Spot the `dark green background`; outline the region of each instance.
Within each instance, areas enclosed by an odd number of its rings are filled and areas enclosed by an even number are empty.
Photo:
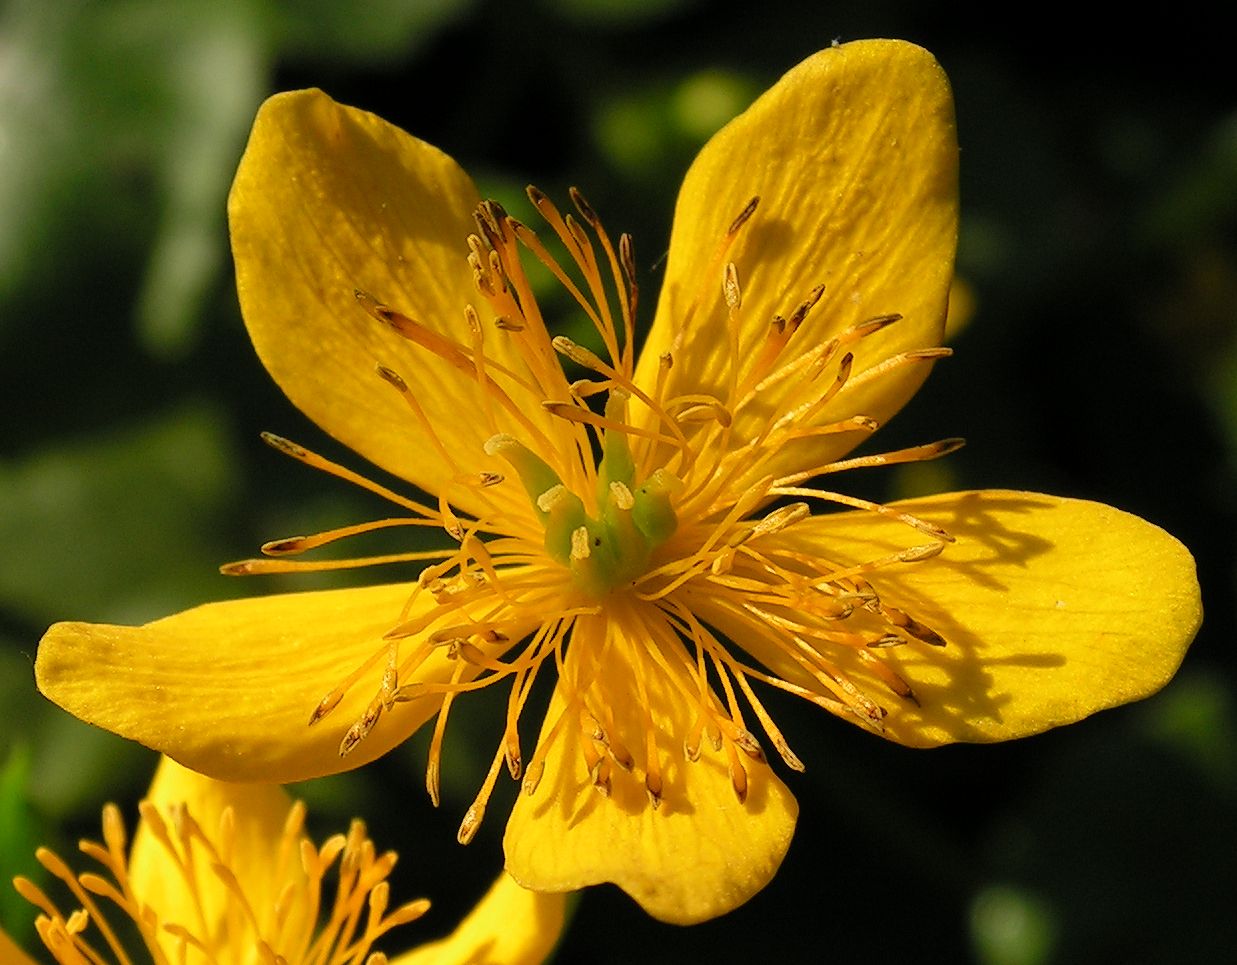
[[[801,825],[781,873],[764,892],[727,918],[688,930],[658,924],[609,886],[585,894],[557,960],[566,963],[844,959],[994,963],[1222,961],[1237,943],[1230,896],[1237,893],[1237,711],[1233,682],[1237,402],[1237,102],[1219,28],[1180,4],[1087,30],[1085,7],[988,9],[978,18],[949,3],[708,3],[703,0],[590,0],[276,3],[272,0],[12,0],[0,7],[0,692],[0,879],[34,872],[37,841],[69,853],[80,834],[98,835],[98,807],[116,799],[132,817],[154,761],[149,753],[69,720],[34,693],[31,666],[38,636],[55,619],[141,621],[202,601],[290,585],[226,580],[214,568],[274,537],[366,518],[381,509],[356,493],[280,458],[256,439],[267,428],[347,459],[280,396],[253,356],[237,313],[227,247],[223,200],[257,103],[271,91],[311,85],[380,114],[456,156],[483,187],[515,207],[529,179],[561,200],[572,183],[584,189],[613,232],[633,232],[649,308],[680,175],[707,135],[801,58],[837,39],[896,36],[931,48],[954,81],[962,152],[962,275],[976,297],[973,317],[921,394],[880,439],[888,447],[962,434],[970,445],[943,464],[856,483],[881,496],[939,488],[1016,487],[1100,499],[1164,525],[1197,555],[1207,622],[1176,680],[1155,699],[1017,744],[911,752],[783,700],[770,703],[808,772],[785,777],[802,804]],[[435,899],[430,917],[398,934],[387,950],[447,930],[499,866],[503,806],[496,804],[476,843],[462,850],[453,837],[499,734],[483,702],[457,711],[449,733],[443,807],[434,813],[422,790],[423,736],[362,772],[301,787],[320,837],[362,814],[379,844],[401,850],[395,893]],[[0,918],[30,948],[32,911],[0,885]]]

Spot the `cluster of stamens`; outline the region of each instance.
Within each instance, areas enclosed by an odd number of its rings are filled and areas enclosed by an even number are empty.
[[[384,965],[387,956],[370,948],[389,930],[420,918],[430,906],[423,898],[390,909],[388,878],[397,860],[394,852],[377,853],[361,821],[354,821],[347,835],[333,835],[318,849],[304,835],[305,808],[299,801],[290,808],[279,839],[256,867],[239,865],[235,852],[237,814],[225,807],[216,827],[204,827],[182,806],[170,807],[165,814],[147,800],[139,805],[143,829],[159,845],[160,889],[184,888],[183,920],[161,920],[150,901],[167,895],[139,895],[131,878],[124,821],[114,804],[103,809],[103,842],[82,840],[78,847],[103,870],[77,873],[46,847],[36,851],[37,861],[70,891],[78,907],[66,915],[42,889],[23,876],[14,880],[18,892],[41,911],[35,923],[39,936],[56,961],[65,965],[97,965],[109,961],[90,930],[91,925],[118,965],[128,965],[133,959],[98,899],[111,903],[136,926],[149,957],[158,965],[199,961],[211,963],[259,962],[276,965]],[[255,895],[244,887],[250,876],[281,885],[269,895]],[[337,881],[333,900],[324,906],[324,881],[334,868]]]
[[[378,692],[342,738],[340,753],[349,753],[397,702],[429,697],[442,700],[431,742],[427,787],[436,803],[443,732],[452,704],[462,694],[503,681],[510,685],[505,728],[487,777],[460,830],[461,841],[472,838],[502,764],[532,794],[542,778],[548,746],[574,726],[585,765],[596,790],[609,794],[615,771],[639,771],[654,807],[663,799],[663,750],[646,697],[653,682],[694,711],[694,724],[680,738],[686,760],[697,760],[705,741],[725,758],[737,798],[748,794],[746,759],[764,761],[759,740],[745,722],[745,705],[788,766],[803,769],[750,684],[759,680],[880,731],[886,708],[852,681],[846,667],[864,667],[901,700],[917,701],[912,687],[881,656],[891,646],[945,644],[939,634],[906,612],[881,600],[869,577],[886,567],[929,559],[953,539],[946,531],[907,512],[817,486],[818,478],[844,470],[933,459],[958,449],[961,439],[821,463],[793,473],[775,472],[775,457],[789,447],[840,434],[865,437],[879,425],[861,413],[830,421],[850,393],[892,373],[949,355],[943,347],[903,351],[855,371],[858,343],[900,321],[896,313],[868,318],[827,339],[799,334],[812,326],[825,287],[815,286],[790,310],[771,319],[755,351],[741,348],[743,288],[731,251],[759,206],[755,197],[728,226],[679,325],[685,332],[718,304],[713,279],[720,279],[727,338],[727,381],[713,393],[677,390],[674,348],[659,357],[654,386],[637,383],[633,344],[637,292],[632,241],[624,234],[616,247],[579,191],[570,192],[579,217],[561,214],[544,194],[530,187],[529,198],[571,257],[584,285],[577,284],[533,231],[489,200],[478,207],[468,255],[482,307],[463,305],[465,340],[455,340],[359,291],[357,301],[371,315],[476,388],[480,417],[493,433],[484,448],[494,467],[445,479],[434,506],[392,492],[285,440],[268,439],[289,455],[383,495],[410,515],[266,544],[267,559],[233,564],[229,572],[263,572],[436,558],[412,585],[408,603],[370,660],[328,692],[309,719],[317,724],[364,675],[382,668]],[[856,509],[899,520],[920,538],[902,550],[858,563],[833,561],[793,549],[781,536],[811,515],[813,503]],[[402,525],[442,527],[452,548],[322,564],[281,559],[361,531]],[[591,320],[607,358],[547,328],[520,262],[521,247],[545,265]],[[517,724],[538,671],[550,660],[570,697],[525,764]],[[634,648],[627,692],[605,676],[602,654],[576,660],[573,680],[563,680],[567,649],[587,637],[608,653],[616,629]],[[450,467],[465,461],[437,431],[404,377],[382,364],[377,374],[404,397],[418,431]],[[774,655],[777,668],[747,662],[697,615],[704,609],[720,614]],[[443,647],[456,663],[447,682],[417,682],[416,670]],[[486,348],[487,337],[509,340],[524,367],[501,364]],[[615,710],[625,701],[641,722],[624,734]],[[588,374],[569,381],[560,356]],[[465,491],[470,513],[451,504]],[[528,414],[535,404],[550,420]]]

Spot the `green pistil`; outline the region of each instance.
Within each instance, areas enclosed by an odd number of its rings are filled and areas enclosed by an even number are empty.
[[[602,458],[598,466],[597,519],[589,516],[580,497],[568,490],[550,466],[514,438],[506,435],[493,436],[486,444],[486,454],[502,456],[517,472],[545,527],[545,548],[551,558],[568,569],[579,587],[594,596],[602,596],[633,581],[646,570],[653,550],[672,535],[678,525],[671,498],[681,484],[671,473],[659,468],[636,487],[635,468],[625,433],[608,429],[603,435]],[[606,405],[606,418],[616,423],[626,422],[626,397],[614,391]]]

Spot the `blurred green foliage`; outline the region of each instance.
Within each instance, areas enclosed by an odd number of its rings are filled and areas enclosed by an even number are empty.
[[[39,634],[55,619],[143,620],[205,600],[274,588],[220,578],[217,564],[250,554],[265,539],[364,518],[372,507],[360,496],[277,458],[255,436],[264,427],[331,449],[267,380],[245,339],[231,286],[223,204],[256,105],[271,91],[315,84],[448,150],[514,209],[527,180],[557,195],[578,183],[613,230],[633,232],[650,312],[679,176],[708,135],[793,63],[836,38],[902,36],[933,49],[955,83],[963,164],[962,274],[976,300],[973,321],[954,338],[957,353],[883,437],[892,445],[961,434],[971,445],[949,461],[887,474],[873,495],[1004,485],[1102,499],[1163,524],[1196,552],[1207,621],[1179,679],[1152,701],[1017,744],[913,753],[773,697],[769,702],[809,768],[790,782],[802,805],[801,827],[782,872],[766,891],[729,917],[688,931],[654,924],[613,888],[585,894],[558,961],[599,963],[827,957],[989,963],[1220,961],[1237,943],[1228,897],[1237,892],[1237,720],[1232,641],[1237,637],[1237,103],[1218,48],[1221,29],[1202,20],[1159,24],[1172,42],[1081,33],[1076,20],[1039,7],[1004,26],[963,18],[952,4],[570,0],[383,0],[354,4],[260,0],[10,0],[0,8],[0,692],[0,878],[36,873],[32,847],[96,833],[101,803],[118,799],[132,817],[153,763],[150,754],[70,720],[35,694],[30,667]],[[499,865],[502,821],[495,817],[466,851],[453,838],[489,754],[498,707],[483,700],[448,729],[442,809],[429,809],[421,783],[426,734],[366,770],[301,787],[320,834],[363,814],[379,844],[402,850],[395,888],[436,900],[421,936],[447,930]],[[29,945],[30,909],[0,894],[2,924]]]

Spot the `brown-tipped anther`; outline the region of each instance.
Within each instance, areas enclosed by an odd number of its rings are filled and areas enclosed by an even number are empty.
[[[701,755],[701,744],[700,737],[699,734],[694,742],[685,739],[683,746],[684,754],[687,761],[691,762],[695,762],[699,760]]]
[[[525,327],[523,323],[513,320],[506,316],[500,315],[495,318],[494,323],[495,327],[501,331],[510,331],[514,332],[523,331]]]
[[[729,237],[735,235],[753,215],[759,203],[759,196],[754,196],[746,205],[741,212],[737,215],[728,228],[726,234]]]
[[[279,556],[292,555],[303,551],[304,536],[297,536],[269,541],[261,545],[260,550],[265,556]]]
[[[322,719],[336,707],[344,696],[344,689],[336,688],[325,695],[313,710],[308,721],[308,726],[312,726]]]
[[[526,194],[534,207],[539,208],[544,204],[549,202],[548,196],[532,184],[526,186]]]
[[[339,748],[339,757],[345,757],[373,730],[383,710],[383,703],[376,697],[368,706],[364,714],[348,730],[341,741]]]
[[[265,443],[282,453],[298,459],[305,459],[309,452],[302,447],[283,437],[263,430],[259,435]]]
[[[747,756],[762,763],[766,760],[763,750],[753,734],[749,731],[740,729],[734,737],[735,745]]]
[[[619,242],[619,253],[620,261],[623,271],[629,282],[634,283],[636,272],[634,253],[634,242],[631,235],[625,232],[620,235]]]
[[[506,479],[502,473],[489,471],[482,471],[478,473],[478,481],[481,486],[488,488],[500,484]]]
[[[923,643],[936,647],[945,647],[947,643],[943,636],[930,627],[913,618],[908,618],[908,622],[902,627],[903,631]]]
[[[389,383],[399,391],[405,393],[409,391],[407,383],[400,375],[390,368],[379,363],[375,368],[376,373],[385,381]]]
[[[475,220],[482,235],[491,249],[498,249],[505,246],[509,240],[507,236],[506,225],[507,216],[505,211],[497,201],[487,200],[480,203],[475,212]]]
[[[664,352],[658,356],[659,365],[659,369],[664,372],[668,372],[673,366],[673,356],[671,352]]]
[[[784,739],[779,736],[774,742],[775,747],[783,761],[788,767],[797,772],[801,773],[805,771],[805,766],[802,761],[791,749]]]
[[[574,205],[582,218],[593,228],[597,229],[600,220],[595,211],[577,187],[571,186],[568,191],[570,197]]]
[[[902,319],[902,315],[897,312],[872,317],[859,323],[852,327],[851,331],[861,338],[866,337]]]
[[[579,223],[572,215],[569,214],[564,217],[564,223],[573,240],[581,252],[587,250],[590,246],[586,233]]]
[[[775,335],[779,336],[784,333],[787,324],[786,319],[779,315],[775,315],[770,322],[770,329],[769,336]]]
[[[504,756],[511,779],[519,781],[522,773],[522,758],[517,735],[509,734],[506,742]]]
[[[787,321],[787,325],[792,333],[797,330],[811,310],[821,298],[825,290],[825,285],[818,285],[812,290],[807,299],[798,306]]]
[[[966,440],[961,437],[952,437],[930,444],[930,452],[923,458],[930,459],[939,458],[953,453],[959,450],[965,446]]]

